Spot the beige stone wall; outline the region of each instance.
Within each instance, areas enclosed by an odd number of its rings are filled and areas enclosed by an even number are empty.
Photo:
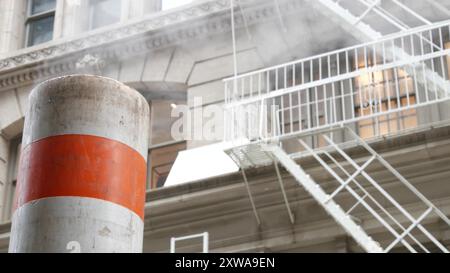
[[[28,101],[28,96],[33,86],[25,86],[17,88],[3,91],[0,92],[0,133],[4,135],[6,138],[11,139],[21,134],[22,132],[25,113],[27,107]]]
[[[18,49],[23,46],[24,38],[25,5],[25,0],[1,0],[0,3],[0,58],[10,52]]]

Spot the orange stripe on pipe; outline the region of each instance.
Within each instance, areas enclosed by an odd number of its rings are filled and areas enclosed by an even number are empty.
[[[132,210],[143,219],[144,215],[146,172],[146,161],[138,152],[126,145],[116,141],[100,137],[85,135],[61,135],[49,137],[35,142],[23,148],[20,160],[17,189],[14,204],[15,209],[31,201],[48,197],[72,196],[96,198],[116,203]]]

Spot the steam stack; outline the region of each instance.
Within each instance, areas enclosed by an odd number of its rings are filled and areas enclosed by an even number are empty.
[[[44,82],[35,88],[30,95],[28,111],[26,116],[13,217],[9,252],[142,252],[147,150],[148,146],[149,106],[145,99],[136,91],[114,80],[102,77],[83,75],[75,75],[58,78]]]

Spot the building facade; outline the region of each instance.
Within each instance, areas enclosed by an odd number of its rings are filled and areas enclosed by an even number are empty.
[[[269,165],[248,169],[247,176],[251,189],[251,203],[242,175],[238,172],[168,187],[163,187],[179,152],[215,143],[217,139],[193,138],[175,139],[170,131],[178,117],[171,114],[175,108],[185,105],[192,111],[210,106],[223,107],[226,102],[223,80],[233,76],[234,66],[230,0],[197,0],[177,6],[161,0],[0,0],[0,251],[8,251],[10,221],[27,97],[34,86],[50,78],[77,73],[93,74],[114,78],[138,90],[149,102],[151,109],[147,198],[145,224],[144,252],[168,252],[171,238],[204,232],[209,232],[210,251],[233,252],[360,252],[361,248],[314,200],[284,168],[280,170],[290,211],[286,211],[284,191],[278,183],[277,168]],[[441,32],[422,39],[428,42],[438,36],[441,50],[448,52],[450,45],[449,29],[450,1],[405,0],[376,7],[351,5],[348,12],[359,14],[365,25],[360,27],[358,22],[333,7],[334,1],[284,0],[241,0],[236,2],[234,8],[236,36],[236,72],[241,74],[358,45],[399,31],[441,24]],[[450,215],[450,137],[450,105],[446,100],[435,103],[353,123],[352,128],[429,199],[446,214]],[[361,90],[382,88],[394,84],[398,89],[396,96],[377,97],[382,104],[376,104],[380,109],[410,105],[421,100],[420,86],[405,63],[401,69],[393,69],[387,73],[372,72],[357,77],[350,82]],[[268,89],[277,91],[279,81],[294,87],[296,81],[313,82],[322,76],[322,60],[315,69],[311,65],[283,71]],[[435,215],[423,223],[445,247],[450,247],[450,228]],[[322,171],[313,156],[298,157],[299,164],[326,187],[334,179]],[[361,212],[358,220],[367,232],[380,242],[389,241],[388,233],[377,223]],[[357,52],[344,60],[350,60],[355,71],[377,63],[376,50],[372,53]],[[283,120],[281,131],[327,121],[327,114],[317,115],[318,121],[311,120],[306,113],[304,118]],[[355,96],[351,111],[353,116],[372,112],[371,98]],[[401,186],[376,165],[369,170],[391,191],[396,192]],[[447,85],[450,75],[450,55],[439,56],[440,62],[436,71]],[[398,201],[415,215],[420,212],[420,207],[406,194],[398,194]],[[177,251],[201,251],[201,241],[193,240],[177,244]],[[329,76],[339,72],[343,60],[324,60]],[[344,149],[359,161],[366,157],[358,147],[350,145]],[[229,130],[222,121],[214,125],[220,136]],[[309,69],[309,75],[296,76],[295,69]],[[307,142],[319,148],[323,140],[311,138]],[[306,100],[319,97],[313,85]],[[298,145],[286,141],[285,146],[294,151]],[[382,23],[379,19],[381,13],[392,19]],[[192,132],[205,125],[192,123]],[[418,236],[418,240],[426,245],[427,238]],[[342,95],[347,86],[336,87]],[[396,247],[393,251],[405,251],[403,247]],[[350,196],[342,196],[343,203]],[[344,8],[348,1],[339,4]],[[373,30],[363,31],[373,25]]]

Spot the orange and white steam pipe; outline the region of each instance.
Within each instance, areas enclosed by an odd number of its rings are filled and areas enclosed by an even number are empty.
[[[72,75],[49,80],[37,86],[30,95],[24,130],[13,216],[9,252],[70,252],[76,250],[83,252],[142,252],[143,242],[143,228],[149,123],[149,107],[147,101],[136,91],[117,81],[103,77],[84,75]]]

